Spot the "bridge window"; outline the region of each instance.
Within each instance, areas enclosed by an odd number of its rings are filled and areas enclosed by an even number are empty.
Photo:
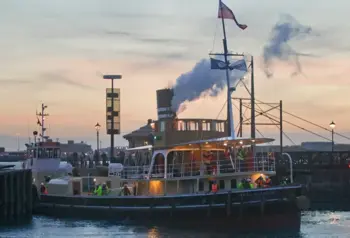
[[[202,124],[202,130],[205,131],[210,131],[211,129],[211,127],[210,122],[203,121]]]
[[[224,126],[225,126],[223,122],[217,122],[216,125],[216,131],[220,132],[224,132],[224,128],[225,130]]]
[[[177,130],[180,131],[185,131],[186,130],[185,125],[186,124],[182,121],[178,121],[177,124]]]
[[[198,129],[198,122],[190,121],[191,122],[187,122],[187,126],[188,130],[193,131],[197,131]]]
[[[165,131],[165,121],[161,121],[160,124],[160,131],[163,132]]]
[[[56,158],[60,158],[60,149],[59,148],[55,148],[53,153],[53,157]]]

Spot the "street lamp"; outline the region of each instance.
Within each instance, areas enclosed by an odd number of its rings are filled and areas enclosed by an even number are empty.
[[[332,135],[332,154],[334,151],[334,129],[336,125],[333,120],[329,125],[331,129]]]
[[[99,123],[97,122],[95,126],[97,139],[97,151],[99,155],[99,140],[100,142],[99,137],[99,131],[101,127]]]

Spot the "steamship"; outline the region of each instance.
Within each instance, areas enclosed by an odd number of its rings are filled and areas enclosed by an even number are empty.
[[[172,109],[173,89],[157,90],[158,120],[152,122],[153,140],[151,144],[128,149],[123,164],[109,164],[107,176],[71,177],[68,170],[58,178],[56,177],[46,181],[47,194],[37,193],[35,208],[37,214],[54,216],[105,219],[131,224],[171,226],[194,229],[227,231],[278,230],[290,230],[298,232],[300,230],[301,210],[307,208],[307,198],[302,195],[302,186],[294,184],[261,188],[242,188],[238,186],[242,180],[255,182],[276,175],[274,154],[254,152],[254,147],[260,144],[272,142],[272,138],[234,138],[232,120],[178,118]],[[35,173],[36,186],[59,169],[57,164],[46,167],[50,160],[59,160],[59,148],[50,147],[55,151],[51,158],[36,158],[32,156],[32,162],[28,164]],[[92,194],[96,186],[105,183],[110,193],[100,196]],[[45,152],[48,148],[33,146],[28,153],[35,151]],[[228,112],[232,111],[232,105],[228,102]],[[224,38],[225,54],[227,45]],[[232,97],[228,93],[228,101]]]
[[[34,213],[58,217],[74,217],[104,219],[117,221],[127,224],[170,226],[185,228],[218,229],[222,231],[245,231],[250,229],[273,230],[280,229],[298,231],[300,227],[300,212],[307,202],[302,195],[302,187],[298,185],[278,186],[244,189],[237,187],[243,178],[254,181],[267,176],[271,177],[275,176],[275,161],[273,155],[268,153],[252,154],[251,146],[274,141],[269,138],[240,138],[236,139],[227,136],[227,120],[177,118],[171,108],[173,93],[171,89],[157,90],[158,120],[152,123],[155,138],[153,144],[128,149],[123,164],[109,164],[107,176],[71,177],[71,167],[66,170],[59,166],[60,157],[59,142],[39,142],[27,148],[30,157],[25,166],[33,171],[34,191]],[[99,196],[93,194],[96,185],[105,183],[110,191],[107,195]],[[48,194],[40,194],[39,188],[41,183],[45,183]],[[126,186],[131,195],[124,196],[123,192]],[[212,190],[212,183],[218,184],[216,192]]]

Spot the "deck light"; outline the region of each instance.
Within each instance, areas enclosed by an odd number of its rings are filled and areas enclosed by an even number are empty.
[[[238,142],[242,145],[243,143],[243,141]]]

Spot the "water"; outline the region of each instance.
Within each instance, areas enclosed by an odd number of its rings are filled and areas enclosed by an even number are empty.
[[[37,216],[39,217],[34,217],[32,224],[26,226],[14,228],[2,228],[0,231],[0,238],[42,238],[59,238],[63,237],[67,238],[74,237],[123,237],[132,238],[136,237],[161,238],[199,238],[210,238],[233,237],[225,234],[212,234],[197,232],[186,232],[179,230],[168,230],[164,229],[140,227],[122,226],[116,224],[112,224],[108,222],[84,221],[64,219],[57,219]],[[266,235],[260,234],[254,234],[238,236],[234,237],[245,237],[249,238],[256,237],[279,237],[277,238],[290,237],[309,238],[330,237],[335,238],[350,237],[350,212],[306,212],[302,218],[302,227],[299,235],[283,234]]]

